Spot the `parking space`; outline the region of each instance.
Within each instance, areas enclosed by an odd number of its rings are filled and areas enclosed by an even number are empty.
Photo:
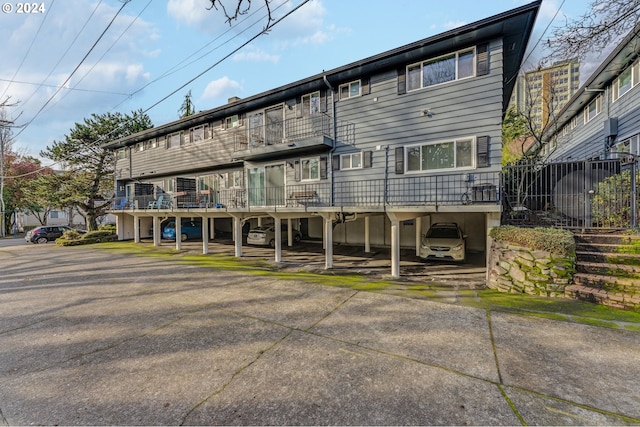
[[[425,261],[417,256],[414,249],[401,249],[400,280],[423,282],[431,282],[436,281],[457,286],[466,286],[474,288],[484,287],[486,274],[485,259],[484,252],[468,252],[465,263],[446,261]],[[372,276],[378,278],[388,278],[390,274],[391,262],[390,248],[382,247],[372,247],[369,253],[364,252],[364,247],[348,245],[333,245],[333,271],[342,274],[358,274]],[[283,243],[282,248],[282,262],[277,265],[281,270],[316,272],[325,272],[325,257],[322,242],[305,240],[290,247]],[[270,248],[243,244],[243,258],[252,259],[260,259],[274,264],[274,249]],[[217,239],[209,242],[209,256],[220,254],[229,256],[234,254],[234,242],[230,239]],[[202,253],[202,242],[193,240],[182,242],[182,250],[197,253]],[[175,242],[163,239],[162,246],[174,246]],[[148,240],[142,241],[147,244],[152,242]]]

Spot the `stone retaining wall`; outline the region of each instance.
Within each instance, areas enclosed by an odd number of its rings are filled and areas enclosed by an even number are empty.
[[[496,289],[503,292],[520,293],[553,297],[565,297],[564,288],[570,284],[575,270],[575,258],[566,256],[558,256],[545,251],[540,251],[501,242],[494,241],[489,256],[489,271],[487,284],[489,288]]]

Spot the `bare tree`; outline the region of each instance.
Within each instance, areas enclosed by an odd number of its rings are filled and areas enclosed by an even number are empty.
[[[547,43],[550,50],[549,58],[567,59],[575,57],[582,60],[588,53],[593,52],[599,53],[628,33],[640,22],[640,0],[593,0],[585,14],[577,19],[567,20],[564,25],[555,28]]]
[[[210,0],[211,6],[207,9],[221,10],[226,17],[226,21],[230,24],[241,16],[247,14],[252,6],[252,0],[230,0],[231,6],[235,3],[235,7],[225,6],[222,0]],[[270,2],[271,0],[260,0],[264,2],[267,11],[268,19],[266,27],[267,29],[273,20],[271,13]]]

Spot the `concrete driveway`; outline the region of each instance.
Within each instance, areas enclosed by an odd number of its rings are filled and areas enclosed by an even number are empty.
[[[516,425],[619,425],[640,424],[640,333],[502,313],[387,295],[210,269],[180,264],[173,260],[117,255],[89,247],[62,248],[51,245],[25,245],[0,249],[0,424],[95,425],[284,425]]]

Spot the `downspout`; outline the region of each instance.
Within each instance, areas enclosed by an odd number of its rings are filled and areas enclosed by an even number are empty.
[[[334,208],[334,182],[333,159],[333,153],[335,152],[337,143],[337,126],[336,109],[336,105],[334,93],[334,89],[328,80],[326,75],[323,75],[323,79],[325,84],[331,92],[332,115],[333,123],[333,133],[332,138],[333,142],[332,147],[329,153],[329,158],[327,162],[327,168],[330,173],[330,206]]]

